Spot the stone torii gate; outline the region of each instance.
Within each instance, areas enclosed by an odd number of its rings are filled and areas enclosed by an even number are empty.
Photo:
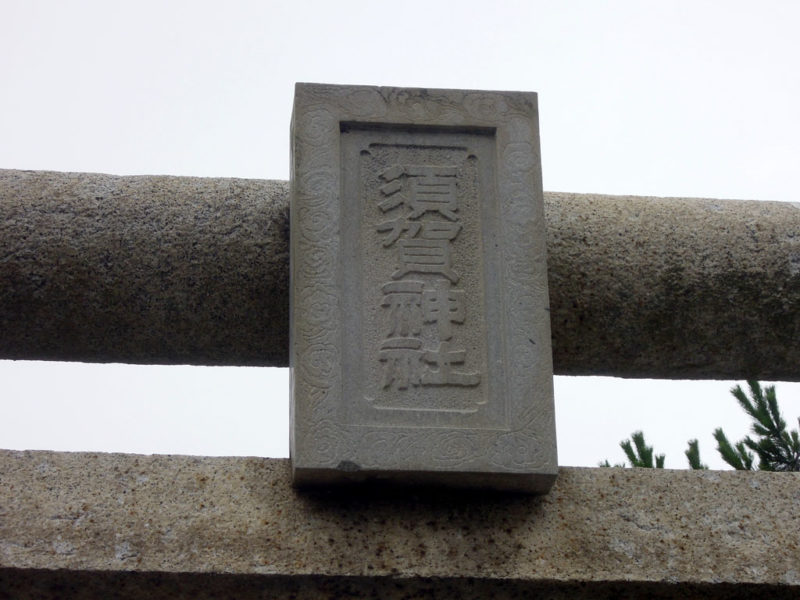
[[[415,597],[684,598],[796,597],[800,583],[798,474],[562,468],[550,494],[538,497],[480,492],[327,490],[299,493],[291,489],[288,460],[0,451],[0,598],[215,598]],[[288,362],[288,190],[286,182],[0,171],[0,354],[1,358],[173,364],[286,366]],[[800,210],[793,204],[714,200],[619,197],[546,193],[550,301],[555,373],[635,377],[800,379]]]

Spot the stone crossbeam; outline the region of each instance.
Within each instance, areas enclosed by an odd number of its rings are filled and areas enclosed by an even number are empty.
[[[0,598],[312,598],[319,597],[442,598],[637,598],[797,598],[800,588],[797,541],[800,537],[799,473],[733,472],[563,468],[550,494],[541,496],[394,489],[301,493],[291,488],[289,461],[280,459],[226,458],[0,451]]]
[[[288,183],[280,181],[153,176],[121,177],[95,174],[0,170],[0,354],[1,358],[166,364],[287,366],[289,340]],[[545,193],[554,366],[556,374],[670,378],[757,378],[800,381],[800,206],[790,203]]]

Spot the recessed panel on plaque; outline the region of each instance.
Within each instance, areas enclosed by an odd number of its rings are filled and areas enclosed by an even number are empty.
[[[291,368],[292,372],[291,457],[295,485],[373,480],[547,492],[557,474],[546,256],[536,94],[297,84],[292,124],[291,242]]]

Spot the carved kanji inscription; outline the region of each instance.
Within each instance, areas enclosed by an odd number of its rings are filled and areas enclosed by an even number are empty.
[[[546,260],[535,94],[359,87],[298,84],[293,119],[293,162],[291,215],[292,327],[292,465],[296,485],[374,479],[541,491],[549,489],[557,470],[554,430]]]
[[[353,318],[348,319],[344,335],[362,350],[350,367],[363,375],[345,382],[346,394],[353,404],[349,413],[351,421],[390,425],[419,422],[422,417],[431,425],[466,428],[503,424],[505,397],[500,393],[494,403],[488,402],[493,386],[503,386],[501,379],[489,375],[485,291],[487,266],[497,261],[484,250],[482,223],[485,213],[496,203],[495,192],[481,180],[482,162],[489,172],[494,166],[492,133],[468,134],[438,130],[419,132],[354,126],[341,133],[344,168],[345,212],[361,225],[343,240],[346,255],[371,257],[358,271]]]

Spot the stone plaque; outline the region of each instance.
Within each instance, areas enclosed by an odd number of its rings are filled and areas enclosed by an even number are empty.
[[[295,485],[374,479],[546,492],[556,477],[557,465],[552,384],[552,365],[536,94],[297,84],[292,124],[291,258],[292,467]]]

